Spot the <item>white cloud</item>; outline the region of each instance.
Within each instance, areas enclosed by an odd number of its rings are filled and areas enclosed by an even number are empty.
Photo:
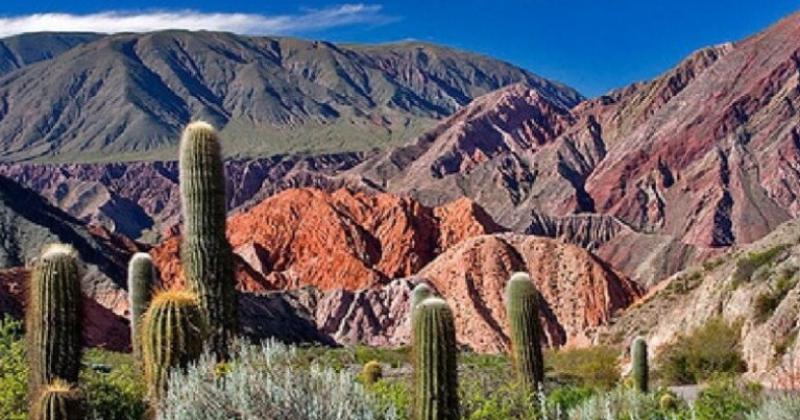
[[[343,4],[327,8],[304,10],[297,14],[271,15],[236,13],[206,13],[192,10],[172,11],[154,11],[138,13],[132,12],[112,11],[81,15],[61,13],[47,13],[5,17],[0,17],[0,37],[23,33],[48,31],[57,32],[96,32],[105,33],[128,32],[143,32],[170,29],[224,31],[245,34],[289,34],[315,31],[335,27],[358,24],[382,24],[392,19],[382,14],[380,5],[354,4]]]

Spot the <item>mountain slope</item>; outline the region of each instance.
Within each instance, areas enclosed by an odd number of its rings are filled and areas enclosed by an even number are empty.
[[[82,280],[83,293],[117,315],[123,315],[126,307],[125,276],[128,259],[132,253],[142,249],[139,245],[129,239],[112,234],[101,228],[87,226],[59,209],[52,206],[44,199],[33,192],[20,186],[7,178],[0,176],[0,269],[26,266],[37,257],[45,245],[55,242],[68,243],[74,247],[87,267],[86,274]]]
[[[734,44],[726,44],[697,51],[654,81],[635,84],[568,109],[522,85],[510,86],[481,97],[406,146],[393,149],[353,170],[385,190],[411,194],[430,206],[466,195],[484,207],[499,223],[520,231],[534,231],[539,217],[558,219],[580,213],[597,213],[614,218],[635,233],[669,241],[675,260],[690,261],[708,252],[697,250],[751,242],[765,235],[781,223],[800,214],[796,198],[800,192],[800,84],[800,13],[796,13],[754,36]],[[652,255],[645,253],[639,261],[652,261]]]
[[[647,337],[648,344],[656,354],[680,335],[702,325],[712,318],[720,317],[740,329],[743,356],[749,376],[771,386],[781,388],[789,385],[788,381],[796,381],[800,359],[800,343],[797,338],[800,309],[800,220],[796,219],[785,223],[763,238],[749,245],[735,248],[702,266],[692,266],[665,280],[611,323],[600,335],[608,342],[619,341],[627,342],[640,334]]]
[[[103,35],[88,33],[28,33],[0,39],[0,77],[18,69],[37,62],[51,59],[77,46],[95,40]]]
[[[173,150],[180,128],[191,119],[203,118],[225,129],[227,154],[257,155],[295,151],[342,151],[367,150],[410,137],[433,120],[448,115],[477,96],[511,83],[524,82],[554,101],[569,108],[582,98],[574,90],[548,81],[509,64],[486,57],[427,44],[404,43],[381,46],[353,46],[285,38],[252,37],[210,32],[163,31],[154,33],[109,35],[76,47],[44,62],[34,63],[0,78],[0,116],[1,160],[55,159],[84,161],[159,157]]]

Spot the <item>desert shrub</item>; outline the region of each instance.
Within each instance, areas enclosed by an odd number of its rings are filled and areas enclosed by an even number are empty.
[[[596,394],[598,391],[593,388],[582,386],[565,385],[563,386],[559,386],[551,390],[547,395],[547,400],[550,406],[557,407],[561,410],[560,411],[565,413],[587,400]]]
[[[393,409],[395,411],[398,420],[404,420],[409,418],[411,408],[412,400],[411,384],[407,381],[403,380],[380,380],[366,389],[376,398],[376,410],[379,412],[386,412]]]
[[[354,365],[362,365],[370,361],[374,360],[393,368],[397,368],[409,362],[409,347],[389,348],[381,348],[359,345],[337,348],[333,348],[321,346],[297,347],[297,358],[295,363],[307,366],[316,364],[340,371]]]
[[[754,304],[755,318],[757,322],[764,322],[771,316],[789,292],[794,288],[797,283],[797,279],[793,274],[782,273],[778,278],[773,287],[768,291],[762,293],[757,296]]]
[[[618,367],[619,350],[614,347],[606,346],[596,346],[587,348],[571,349],[548,350],[545,355],[545,362],[548,372],[557,382],[575,385],[606,389],[613,388],[620,380],[620,373]]]
[[[28,366],[25,359],[24,342],[22,335],[22,323],[7,317],[0,321],[0,419],[17,420],[23,420],[27,418],[27,399],[26,401]]]
[[[658,372],[661,379],[671,384],[694,384],[710,378],[714,375],[727,373],[734,374],[743,372],[746,367],[742,359],[739,342],[739,325],[728,325],[721,317],[714,317],[687,335],[679,336],[676,342],[666,347],[657,358]]]
[[[789,247],[785,244],[780,244],[764,250],[751,252],[738,259],[736,263],[735,269],[732,275],[732,287],[736,288],[742,283],[750,281],[754,273],[760,268],[770,263],[784,251]]]
[[[791,420],[800,419],[800,396],[794,395],[786,395],[767,399],[756,409],[747,414],[746,419],[749,420]]]
[[[212,356],[206,355],[184,372],[176,371],[170,379],[168,393],[164,400],[158,418],[166,420],[209,420],[239,418],[299,418],[311,420],[320,419],[393,419],[397,417],[393,406],[380,410],[378,401],[359,384],[353,374],[344,371],[338,372],[314,363],[307,367],[297,365],[298,356],[294,349],[270,340],[260,345],[235,345],[235,356],[222,377],[216,374],[217,363]]]
[[[91,418],[101,420],[138,420],[143,418],[147,408],[144,402],[145,390],[144,383],[131,355],[92,349],[87,352],[84,357],[84,363],[87,367],[81,372],[80,381],[80,386],[87,398],[88,407]]]
[[[536,397],[527,388],[516,382],[511,382],[500,385],[495,388],[484,388],[479,381],[468,381],[460,384],[462,418],[473,420],[495,420],[510,419],[531,420],[536,419]]]
[[[668,409],[664,410],[660,406],[661,396],[657,393],[642,393],[626,387],[618,387],[613,390],[597,394],[587,399],[569,411],[569,419],[592,420],[614,420],[623,419],[627,420],[642,419],[655,420],[684,418],[684,412]]]
[[[693,405],[696,420],[743,419],[748,412],[756,408],[761,387],[751,384],[738,385],[732,377],[726,377],[711,381],[708,387],[702,391]]]
[[[700,271],[695,271],[693,272],[681,275],[673,279],[667,286],[665,291],[670,294],[684,295],[698,287],[702,283],[703,275]]]

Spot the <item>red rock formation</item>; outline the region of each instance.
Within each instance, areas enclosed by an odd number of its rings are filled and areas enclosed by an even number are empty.
[[[466,199],[433,209],[422,206],[414,199],[385,194],[354,193],[344,189],[329,193],[314,189],[291,189],[278,194],[245,211],[231,216],[228,225],[229,239],[239,259],[240,269],[252,272],[239,278],[242,290],[265,290],[271,287],[290,288],[312,285],[324,290],[340,288],[354,290],[382,284],[389,279],[409,276],[418,271],[443,250],[468,237],[502,230],[482,209]],[[167,240],[152,251],[166,282],[179,277],[178,240],[176,236]]]
[[[507,280],[514,271],[528,271],[546,302],[540,314],[545,325],[549,343],[556,345],[585,345],[594,339],[593,332],[606,322],[617,312],[631,304],[640,293],[636,285],[611,269],[594,255],[577,246],[563,244],[553,240],[513,234],[479,236],[462,242],[440,256],[419,273],[419,277],[426,278],[454,308],[459,340],[480,351],[499,351],[507,347],[504,289]]]

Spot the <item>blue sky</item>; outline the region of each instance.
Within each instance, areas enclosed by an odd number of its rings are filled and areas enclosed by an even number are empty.
[[[702,46],[743,38],[800,9],[800,1],[776,0],[696,1],[590,0],[497,0],[425,1],[415,0],[372,2],[203,0],[183,1],[116,0],[108,1],[3,0],[0,4],[0,35],[32,30],[78,29],[105,32],[121,26],[131,30],[158,29],[165,26],[230,30],[236,32],[291,35],[328,40],[377,43],[409,39],[422,40],[479,52],[506,60],[546,77],[567,83],[590,97],[634,81],[651,78],[666,70],[690,52]],[[43,17],[42,13],[60,13]]]

